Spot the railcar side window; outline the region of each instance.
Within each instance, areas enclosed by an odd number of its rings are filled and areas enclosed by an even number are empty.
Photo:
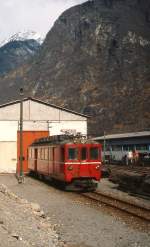
[[[63,163],[65,159],[65,149],[63,148],[61,148],[60,155],[60,159]]]
[[[32,147],[31,152],[31,157],[33,160],[34,156],[34,149]]]
[[[41,159],[44,160],[44,148],[41,148]]]
[[[39,148],[38,151],[38,159],[40,159],[41,150]]]
[[[86,149],[85,147],[81,149],[81,160],[86,160],[87,158],[87,147]]]
[[[71,160],[77,160],[78,158],[78,149],[76,148],[69,148],[68,151],[68,159]]]
[[[30,147],[29,152],[29,158],[31,159],[32,158],[31,154],[31,150],[32,150]]]
[[[40,155],[41,160],[43,160],[43,148],[41,148],[41,155],[40,153],[41,157]]]
[[[31,158],[34,158],[34,149],[31,149]]]
[[[99,149],[97,147],[94,147],[90,148],[90,159],[93,160],[97,160],[99,156]]]
[[[48,160],[48,150],[49,149],[45,148],[45,160]]]

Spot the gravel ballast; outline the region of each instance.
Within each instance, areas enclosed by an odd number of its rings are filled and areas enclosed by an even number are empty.
[[[6,184],[14,193],[23,198],[34,203],[39,204],[41,208],[45,213],[49,223],[52,227],[52,228],[57,230],[58,238],[61,244],[65,242],[67,247],[137,247],[150,247],[150,235],[148,231],[143,231],[138,225],[138,229],[133,228],[131,223],[130,226],[116,216],[108,214],[103,210],[101,210],[101,204],[98,208],[90,206],[90,202],[82,200],[80,195],[64,192],[54,188],[49,185],[37,180],[27,177],[25,180],[25,184],[18,185],[16,180],[14,176],[9,175],[5,176],[0,176],[0,184]],[[27,217],[23,217],[23,221],[28,221],[29,217],[27,213]],[[56,235],[53,239],[57,239]],[[41,244],[36,246],[42,246]],[[132,219],[129,220],[132,222]]]
[[[9,190],[5,185],[1,184],[0,187],[0,242],[0,246],[5,247],[16,247],[21,246],[26,247],[31,246],[42,247],[50,247],[48,246],[55,247],[61,246],[58,240],[58,236],[54,230],[53,231],[53,226],[49,223],[44,213],[40,208],[40,206],[36,203],[30,203],[25,199],[20,198]]]

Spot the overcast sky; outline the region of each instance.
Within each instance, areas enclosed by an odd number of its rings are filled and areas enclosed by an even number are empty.
[[[32,30],[40,33],[43,35],[47,33],[50,29],[52,26],[54,22],[62,12],[70,7],[75,5],[87,1],[85,0],[0,0],[0,41],[11,36],[11,35],[20,31]]]

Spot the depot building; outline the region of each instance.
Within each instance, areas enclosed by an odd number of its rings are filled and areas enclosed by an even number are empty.
[[[66,131],[69,131],[73,133],[79,132],[83,134],[83,135],[87,135],[87,116],[67,109],[63,108],[32,98],[26,98],[22,100],[23,104],[23,155],[24,159],[23,164],[24,173],[28,171],[27,157],[28,155],[28,146],[36,139],[49,136],[50,135],[57,135],[62,134]],[[0,173],[16,173],[16,170],[19,164],[20,146],[20,131],[19,133],[20,125],[20,100],[15,100],[17,101],[10,102],[6,104],[0,105]]]

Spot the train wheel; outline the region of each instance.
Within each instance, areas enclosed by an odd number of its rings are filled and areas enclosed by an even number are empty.
[[[43,175],[38,173],[38,178],[39,180],[43,180]]]
[[[65,189],[66,191],[71,192],[80,192],[84,189],[82,187],[76,186],[73,184],[66,184]]]

